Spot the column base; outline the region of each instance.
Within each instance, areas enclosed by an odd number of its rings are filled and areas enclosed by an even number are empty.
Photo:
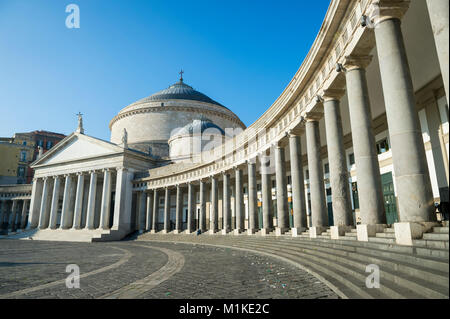
[[[296,228],[291,228],[291,231],[292,237],[297,237],[302,233],[307,230],[306,229],[305,227],[298,227]]]
[[[245,232],[243,231],[245,230],[239,229],[234,229],[233,232],[234,235],[239,235]]]
[[[247,231],[247,235],[253,235],[258,231],[255,229],[248,229]]]
[[[277,236],[281,236],[282,235],[288,231],[289,231],[289,228],[284,228],[276,227],[275,231],[275,235]]]
[[[314,227],[310,227],[309,232],[310,238],[317,238],[317,236],[321,234],[327,230],[327,227],[323,226],[312,226]]]
[[[331,226],[330,229],[331,239],[339,239],[340,237],[344,237],[346,232],[350,232],[350,231],[352,228],[352,226],[349,226],[341,225],[339,226]]]
[[[160,232],[163,234],[169,234],[170,232],[170,230],[167,230],[165,229]]]
[[[361,224],[363,225],[358,225],[356,226],[357,232],[357,240],[359,241],[363,241],[367,242],[369,237],[375,237],[376,233],[380,233],[384,231],[384,229],[388,227],[387,226],[386,224]]]
[[[222,231],[221,229],[221,234],[224,235],[226,235],[232,231],[228,229],[223,229]]]
[[[413,239],[421,239],[423,236],[423,234],[431,230],[433,227],[438,226],[438,222],[401,222],[399,223],[394,223],[394,227],[396,242],[398,245],[402,245],[413,246]]]
[[[180,230],[177,229],[172,232],[175,234],[179,234],[183,232],[184,231]]]
[[[211,229],[207,232],[211,235],[213,235],[217,233],[218,231],[219,230],[215,230]]]
[[[266,229],[262,228],[260,232],[261,236],[266,236],[270,234],[271,230],[270,229]]]
[[[156,234],[156,230],[155,229],[151,229],[153,230],[150,230],[150,234]]]

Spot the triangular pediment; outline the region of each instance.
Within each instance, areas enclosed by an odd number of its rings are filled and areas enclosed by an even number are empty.
[[[41,158],[34,162],[32,166],[36,166],[49,165],[86,159],[86,160],[98,157],[106,156],[123,152],[123,148],[111,143],[81,134],[75,133],[68,136],[64,139],[48,152],[44,154]]]

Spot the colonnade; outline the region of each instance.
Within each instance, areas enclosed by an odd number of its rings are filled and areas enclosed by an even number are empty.
[[[50,176],[40,178],[36,178],[33,182],[33,187],[32,208],[30,208],[30,227],[42,229],[102,229],[107,230],[111,228],[112,196],[112,188],[116,173],[115,169],[107,168],[100,170],[94,170],[69,174]]]
[[[0,230],[3,232],[7,232],[8,230],[12,232],[25,229],[27,225],[27,220],[29,208],[30,199],[12,199],[8,200],[4,199],[0,201]]]
[[[317,99],[317,103],[324,107],[314,107],[311,111],[304,113],[304,120],[295,132],[290,131],[272,147],[274,152],[277,208],[276,234],[280,235],[290,230],[286,174],[285,144],[289,143],[293,214],[294,223],[291,234],[296,235],[306,229],[306,207],[301,150],[300,136],[305,133],[311,198],[311,226],[309,231],[310,237],[316,237],[328,228],[328,221],[319,129],[319,121],[324,117],[332,199],[333,219],[334,225],[331,229],[331,237],[337,239],[354,226],[348,174],[344,147],[340,100],[347,93],[353,146],[355,158],[361,221],[357,228],[358,240],[365,240],[386,227],[386,220],[380,172],[372,121],[366,71],[373,58],[368,55],[352,53],[336,66],[337,71],[344,73],[344,83],[331,84]],[[410,236],[415,236],[412,224],[433,225],[436,220],[432,190],[410,71],[401,26],[401,18],[407,8],[393,6],[388,2],[380,1],[378,15],[374,17],[374,32],[392,152],[392,158],[395,175],[400,223],[396,232],[406,230]],[[249,158],[247,162],[248,208],[248,225],[244,230],[243,187],[243,169],[239,167],[212,175],[209,179],[176,186],[177,198],[186,188],[189,193],[188,232],[192,232],[193,208],[193,184],[199,184],[200,200],[200,214],[199,229],[206,232],[205,213],[205,188],[211,187],[211,197],[210,234],[218,231],[218,209],[217,205],[218,179],[220,174],[223,181],[223,234],[232,231],[239,233],[246,231],[251,234],[260,230],[257,221],[257,167],[255,158]],[[261,160],[261,184],[263,219],[261,233],[266,234],[273,230],[272,188],[266,160]],[[443,25],[448,31],[448,15],[439,14],[439,8],[446,7],[448,12],[448,1],[432,0],[428,2],[432,26]],[[438,54],[448,98],[448,33],[446,46],[442,44],[442,35],[435,33]],[[236,221],[234,230],[229,228],[230,200],[229,192],[230,176],[235,176],[235,209]],[[169,232],[169,208],[170,193],[175,189],[165,188],[164,232]],[[178,212],[175,231],[181,231]],[[155,220],[155,208],[146,214]],[[150,230],[156,231],[154,221]],[[155,199],[159,190],[154,188]],[[177,213],[181,204],[177,201]],[[259,155],[262,159],[267,153]]]

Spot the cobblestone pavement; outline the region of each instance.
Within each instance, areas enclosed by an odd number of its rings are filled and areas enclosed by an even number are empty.
[[[128,241],[104,243],[78,243],[46,242],[19,240],[0,240],[0,298],[98,298],[110,296],[116,292],[131,291],[130,295],[137,298],[182,299],[221,298],[339,298],[334,292],[312,275],[290,264],[268,257],[240,250],[208,246],[174,243]],[[77,264],[80,268],[80,288],[67,289],[65,280],[69,274],[65,271],[68,264]],[[132,288],[136,286],[140,289],[138,295]]]

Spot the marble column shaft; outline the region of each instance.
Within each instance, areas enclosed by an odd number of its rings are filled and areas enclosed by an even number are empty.
[[[103,186],[102,193],[101,205],[100,220],[100,227],[105,230],[110,228],[110,218],[111,202],[112,180],[112,174],[111,170],[107,169],[104,172]]]
[[[76,191],[75,203],[74,212],[73,228],[76,229],[80,229],[81,227],[82,213],[83,206],[84,182],[84,176],[81,172],[78,176]]]
[[[143,232],[145,230],[146,220],[146,193],[142,191],[138,193],[138,214],[137,218],[138,224],[137,226],[138,230]]]
[[[30,200],[26,199],[24,201],[23,199],[22,213],[20,227],[21,229],[25,229],[26,225],[27,217],[26,219],[27,214],[27,210],[29,203]],[[0,224],[1,222],[1,217],[0,219]]]
[[[48,227],[49,219],[49,217],[47,213],[48,211],[48,197],[50,184],[50,180],[48,178],[44,178],[43,186],[42,191],[42,196],[40,208],[39,229],[44,229]]]
[[[158,190],[156,189],[154,189],[153,194],[153,209],[152,226],[151,230],[154,232],[158,231],[157,230],[157,227],[159,211],[159,197]]]
[[[380,21],[375,27],[375,34],[382,85],[389,131],[396,184],[398,203],[399,218],[400,222],[422,222],[435,221],[436,217],[428,167],[415,99],[414,90],[406,53],[401,27],[400,19],[391,18]]]
[[[258,229],[257,208],[257,191],[256,168],[256,164],[250,161],[248,164],[248,230],[252,231],[256,231]]]
[[[54,179],[54,184],[52,198],[50,216],[50,222],[49,226],[52,230],[57,228],[57,222],[59,203],[60,190],[61,182],[61,177],[59,176],[55,176]]]
[[[95,172],[91,172],[90,177],[89,195],[88,200],[87,211],[86,228],[89,229],[94,229],[95,213],[96,192],[97,186],[97,173]]]
[[[371,58],[359,59],[349,59],[346,73],[347,91],[353,146],[357,177],[358,196],[360,209],[361,224],[371,225],[378,224],[383,224],[386,222],[384,202],[381,181],[380,170],[372,122],[372,116],[365,69],[364,68],[369,62]]]
[[[245,214],[244,205],[243,182],[243,173],[242,169],[236,169],[235,172],[235,211],[236,225],[235,229],[239,231],[243,231],[244,229],[244,222]]]
[[[301,143],[300,136],[292,134],[289,137],[290,159],[291,173],[293,214],[294,224],[294,228],[301,229],[307,227],[307,217],[304,184],[303,170],[301,152]]]
[[[311,218],[313,227],[323,227],[328,226],[328,214],[326,204],[323,167],[320,151],[321,151],[321,146],[319,130],[319,120],[309,119],[306,124],[307,152],[310,188],[311,204]]]
[[[223,230],[227,231],[228,233],[231,229],[231,205],[230,184],[230,175],[228,174],[224,174],[223,177],[223,226]]]
[[[150,192],[146,192],[146,225],[145,229],[146,231],[150,231],[152,229],[153,219],[153,196]]]
[[[210,227],[210,231],[214,231],[214,232],[218,231],[218,182],[217,178],[213,176],[212,178],[211,176],[211,206]]]
[[[282,232],[288,230],[290,226],[289,221],[289,212],[288,205],[287,186],[286,171],[285,156],[285,148],[278,144],[275,148],[275,158],[276,180],[276,187],[277,209],[277,226]]]
[[[447,100],[447,104],[449,104],[449,0],[427,0],[427,5],[434,36],[434,38],[442,76]]]
[[[16,229],[16,225],[17,225],[16,221],[17,213],[17,206],[18,200],[13,200],[11,211],[11,215],[9,227],[13,233]]]
[[[170,230],[170,190],[167,186],[165,189],[165,193],[164,212],[164,230],[165,232],[169,232]]]
[[[177,185],[176,192],[176,215],[175,230],[179,232],[181,232],[182,228],[182,220],[183,200],[183,194],[182,187],[179,185]]]
[[[263,228],[267,231],[272,230],[273,226],[273,211],[272,190],[272,186],[271,175],[269,171],[270,163],[270,157],[266,156],[264,160],[262,161],[261,166],[261,183],[262,199],[263,221]]]
[[[65,179],[65,183],[63,199],[61,218],[61,224],[60,228],[62,229],[66,229],[72,226],[73,220],[73,212],[71,209],[70,204],[71,206],[70,200],[71,192],[73,191],[72,188],[73,181],[71,176],[70,175],[66,175]]]
[[[195,229],[195,224],[194,226],[196,208],[195,191],[195,187],[192,183],[188,183],[188,208],[187,225],[187,229],[188,233],[192,233]]]
[[[199,216],[200,220],[199,223],[199,227],[202,232],[206,231],[206,186],[204,181],[200,181],[200,212]]]
[[[332,193],[332,202],[334,226],[346,226],[353,225],[352,209],[350,193],[349,179],[345,152],[343,140],[343,132],[340,108],[340,104],[337,96],[341,97],[345,93],[339,91],[336,97],[329,97],[325,96],[324,107],[324,112],[326,132],[327,145],[329,168],[329,176]]]

